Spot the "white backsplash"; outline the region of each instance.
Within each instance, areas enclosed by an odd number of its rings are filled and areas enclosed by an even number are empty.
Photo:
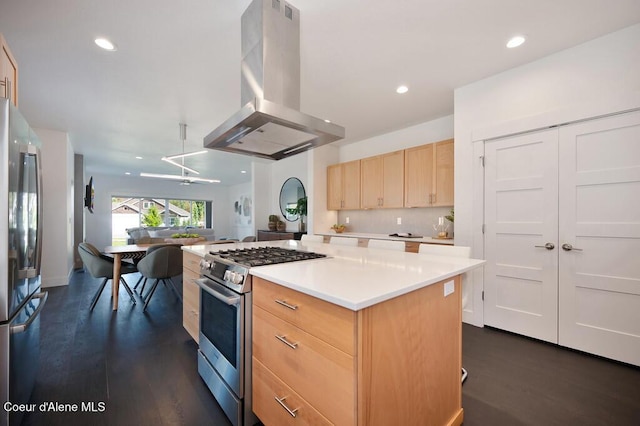
[[[355,210],[345,211],[338,212],[338,222],[347,226],[346,232],[372,233],[387,234],[402,232],[408,232],[419,235],[426,236],[435,236],[433,225],[438,225],[438,217],[450,215],[450,207],[433,207],[428,208],[386,209]],[[448,229],[450,237],[453,232],[453,224]],[[401,225],[397,224],[397,218],[401,218]],[[349,222],[347,225],[347,218],[349,218]],[[446,219],[444,223],[449,223]]]

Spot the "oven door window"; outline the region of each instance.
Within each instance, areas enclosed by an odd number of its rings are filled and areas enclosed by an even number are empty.
[[[241,304],[229,305],[218,299],[205,291],[201,291],[201,331],[206,337],[236,370],[238,369],[239,358],[240,354],[239,348],[240,334],[240,314]]]

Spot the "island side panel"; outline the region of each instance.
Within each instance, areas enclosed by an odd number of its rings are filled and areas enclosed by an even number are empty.
[[[461,292],[460,275],[452,279],[446,280],[367,308],[358,312],[358,425],[369,426],[397,424],[408,425],[460,425],[464,417],[461,405]],[[454,293],[444,297],[445,283],[454,280]]]

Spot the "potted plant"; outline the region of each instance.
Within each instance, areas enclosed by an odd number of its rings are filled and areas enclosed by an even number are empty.
[[[286,209],[287,213],[294,215],[299,215],[299,232],[306,232],[306,226],[307,204],[307,196],[298,199],[295,207]]]
[[[279,217],[276,215],[269,215],[268,229],[271,231],[275,231],[277,228],[277,224],[279,221]]]

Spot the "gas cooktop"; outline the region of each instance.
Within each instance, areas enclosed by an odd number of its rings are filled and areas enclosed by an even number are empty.
[[[224,259],[231,262],[251,267],[299,261],[312,259],[325,258],[326,255],[318,253],[275,247],[251,247],[253,248],[230,250],[214,251],[210,251],[210,255]]]

